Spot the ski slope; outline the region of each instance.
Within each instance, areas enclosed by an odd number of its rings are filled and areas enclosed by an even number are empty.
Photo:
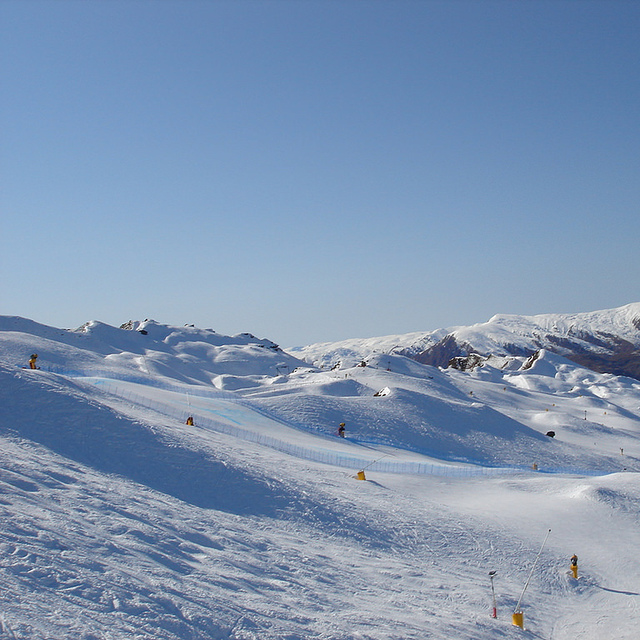
[[[98,326],[98,332],[109,335],[110,349],[90,332],[55,340],[53,330],[13,325],[11,332],[0,332],[2,411],[0,425],[0,548],[0,617],[3,637],[57,639],[388,640],[438,638],[485,640],[510,637],[595,640],[636,638],[640,592],[637,586],[640,528],[638,444],[640,399],[637,381],[590,372],[551,354],[543,354],[530,369],[487,367],[468,372],[428,368],[400,357],[331,372],[305,367],[282,375],[272,363],[283,359],[277,351],[217,335],[215,371],[209,347],[190,345],[178,329],[157,329],[162,338],[142,355],[128,352],[142,337]],[[511,616],[548,529],[552,530],[522,601],[525,629],[513,626]],[[205,349],[208,358],[192,371],[164,340],[169,336],[191,354]],[[33,349],[39,353],[40,371],[23,369],[20,363]],[[497,619],[491,618],[490,570],[496,570]],[[569,576],[569,558],[579,556],[579,579]],[[345,440],[333,435],[341,417],[348,426]],[[354,477],[365,466],[366,482]],[[543,435],[553,427],[556,438]]]
[[[514,473],[512,467],[490,468],[467,463],[455,463],[422,455],[418,453],[381,444],[366,443],[350,438],[336,438],[337,433],[332,434],[308,431],[266,411],[255,404],[229,394],[224,394],[186,387],[169,389],[135,383],[104,378],[83,377],[74,379],[79,384],[89,388],[94,387],[138,407],[150,408],[168,418],[174,418],[185,424],[189,415],[193,418],[198,436],[205,431],[222,432],[304,459],[356,470],[384,471],[394,473],[410,473],[452,476],[464,476]]]

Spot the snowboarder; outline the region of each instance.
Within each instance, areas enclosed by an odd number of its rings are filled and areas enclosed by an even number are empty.
[[[29,365],[30,369],[37,369],[36,363],[37,357],[38,359],[38,354],[34,353],[35,354],[32,354],[29,361]]]
[[[345,423],[340,423],[338,430],[338,435],[339,437],[344,438],[345,436]]]
[[[194,420],[192,416],[189,416],[186,421],[186,425],[190,426],[194,426]]]

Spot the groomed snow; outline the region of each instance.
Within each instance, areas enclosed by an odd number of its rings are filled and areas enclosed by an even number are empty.
[[[76,331],[59,330],[19,318],[0,318],[0,386],[3,398],[0,425],[0,550],[0,638],[67,640],[214,640],[364,640],[542,638],[556,640],[629,640],[637,638],[640,523],[640,381],[592,372],[546,351],[525,371],[522,360],[494,361],[467,373],[424,366],[400,356],[378,353],[365,367],[347,366],[331,371],[312,367],[269,342],[246,334],[223,336],[206,329],[167,327],[149,320],[124,330],[93,322]],[[526,630],[512,626],[511,615],[549,528],[549,537],[522,601]],[[496,570],[497,619],[491,618],[490,570]],[[579,556],[579,579],[569,577],[569,558]],[[24,368],[32,352],[38,353],[39,371]],[[346,422],[346,439],[336,437],[338,423]]]

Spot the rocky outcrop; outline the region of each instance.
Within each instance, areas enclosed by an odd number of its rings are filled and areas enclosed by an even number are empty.
[[[486,359],[476,353],[472,353],[467,356],[463,357],[458,356],[451,359],[448,364],[448,368],[453,368],[462,371],[470,371],[478,367],[483,365]]]
[[[423,364],[444,368],[448,367],[452,358],[468,356],[473,350],[471,346],[465,343],[459,343],[454,336],[450,334],[426,350],[416,353],[395,351],[401,355],[405,355]]]

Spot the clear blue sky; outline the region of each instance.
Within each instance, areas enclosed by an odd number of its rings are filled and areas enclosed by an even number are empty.
[[[151,318],[171,324],[191,323],[225,333],[248,331],[288,346],[484,322],[495,313],[565,313],[609,308],[640,300],[640,1],[609,0],[287,1],[68,1],[0,0],[0,215],[1,314],[23,316],[58,327],[74,327],[94,318],[117,326],[129,319]]]

